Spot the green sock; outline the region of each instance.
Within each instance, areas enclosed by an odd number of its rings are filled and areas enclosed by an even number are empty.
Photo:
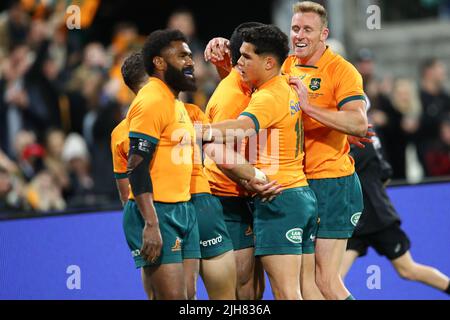
[[[345,300],[356,300],[352,295],[351,293]]]

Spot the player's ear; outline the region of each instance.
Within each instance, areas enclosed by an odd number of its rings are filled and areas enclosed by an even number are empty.
[[[320,41],[325,42],[327,40],[329,33],[329,29],[327,28],[323,28],[321,32],[320,39]]]
[[[275,58],[271,56],[267,56],[266,58],[265,65],[265,70],[271,70],[276,64],[276,60]]]
[[[155,69],[159,71],[165,71],[166,69],[166,63],[162,57],[160,56],[155,56],[152,61],[155,66]]]

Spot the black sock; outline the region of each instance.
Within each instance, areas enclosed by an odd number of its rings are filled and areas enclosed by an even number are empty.
[[[450,295],[450,280],[447,288],[444,292]]]

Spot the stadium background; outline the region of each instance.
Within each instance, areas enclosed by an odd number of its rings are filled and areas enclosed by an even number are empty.
[[[229,37],[234,27],[245,20],[278,24],[284,32],[289,32],[292,0],[242,1],[158,1],[56,0],[9,0],[0,2],[0,299],[139,299],[144,297],[138,272],[134,269],[122,234],[120,204],[114,184],[109,149],[109,133],[126,111],[132,96],[121,81],[118,69],[123,58],[140,47],[145,36],[153,30],[166,27],[172,14],[178,10],[191,12],[196,31],[191,35],[191,46],[196,56],[196,70],[200,91],[183,97],[204,107],[218,79],[210,65],[202,61],[201,53],[208,40],[215,36]],[[321,2],[330,12],[331,43],[364,73],[366,89],[373,102],[371,116],[386,147],[387,156],[394,165],[394,178],[389,191],[404,222],[405,229],[412,240],[412,252],[417,260],[438,267],[446,274],[450,273],[450,237],[446,231],[450,225],[450,108],[448,66],[450,62],[450,0],[422,0],[404,1],[334,0]],[[356,262],[346,281],[357,298],[378,299],[446,299],[444,295],[422,285],[400,280],[388,262],[371,251],[368,256]],[[421,98],[421,88],[437,77],[443,93],[441,109],[433,113],[433,104]],[[82,30],[67,30],[64,10],[71,4],[79,5],[82,13]],[[77,265],[81,268],[82,290],[68,290],[66,285],[68,265]],[[371,264],[381,267],[381,289],[369,290],[366,285],[367,269]],[[371,29],[368,20],[374,11],[367,11],[371,4],[381,8],[380,29]],[[425,75],[421,70],[424,60],[436,58],[441,68]],[[427,156],[419,157],[424,135],[429,136]],[[17,21],[18,33],[8,33],[9,21]],[[181,15],[181,23],[186,27],[186,15]],[[206,298],[200,284],[199,298]],[[271,298],[270,290],[266,289],[266,298]],[[12,68],[23,64],[21,71]],[[9,98],[14,90],[17,99]]]

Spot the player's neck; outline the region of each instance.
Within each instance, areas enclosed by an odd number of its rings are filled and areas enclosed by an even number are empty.
[[[275,77],[281,74],[279,69],[274,69],[269,72],[266,73],[265,76],[260,79],[254,85],[254,87],[258,89],[266,83],[273,79]]]
[[[319,60],[320,59],[327,48],[324,42],[321,42],[318,47],[318,49],[309,56],[304,58],[299,58],[300,63],[303,65],[307,65],[314,66]]]
[[[175,98],[177,98],[180,92],[172,88],[165,80],[165,78],[163,74],[155,72],[153,75],[153,77],[157,78],[163,82],[169,89],[171,91]]]
[[[137,87],[132,90],[135,95],[137,95],[140,90],[148,83],[148,77],[146,80],[139,83]]]

